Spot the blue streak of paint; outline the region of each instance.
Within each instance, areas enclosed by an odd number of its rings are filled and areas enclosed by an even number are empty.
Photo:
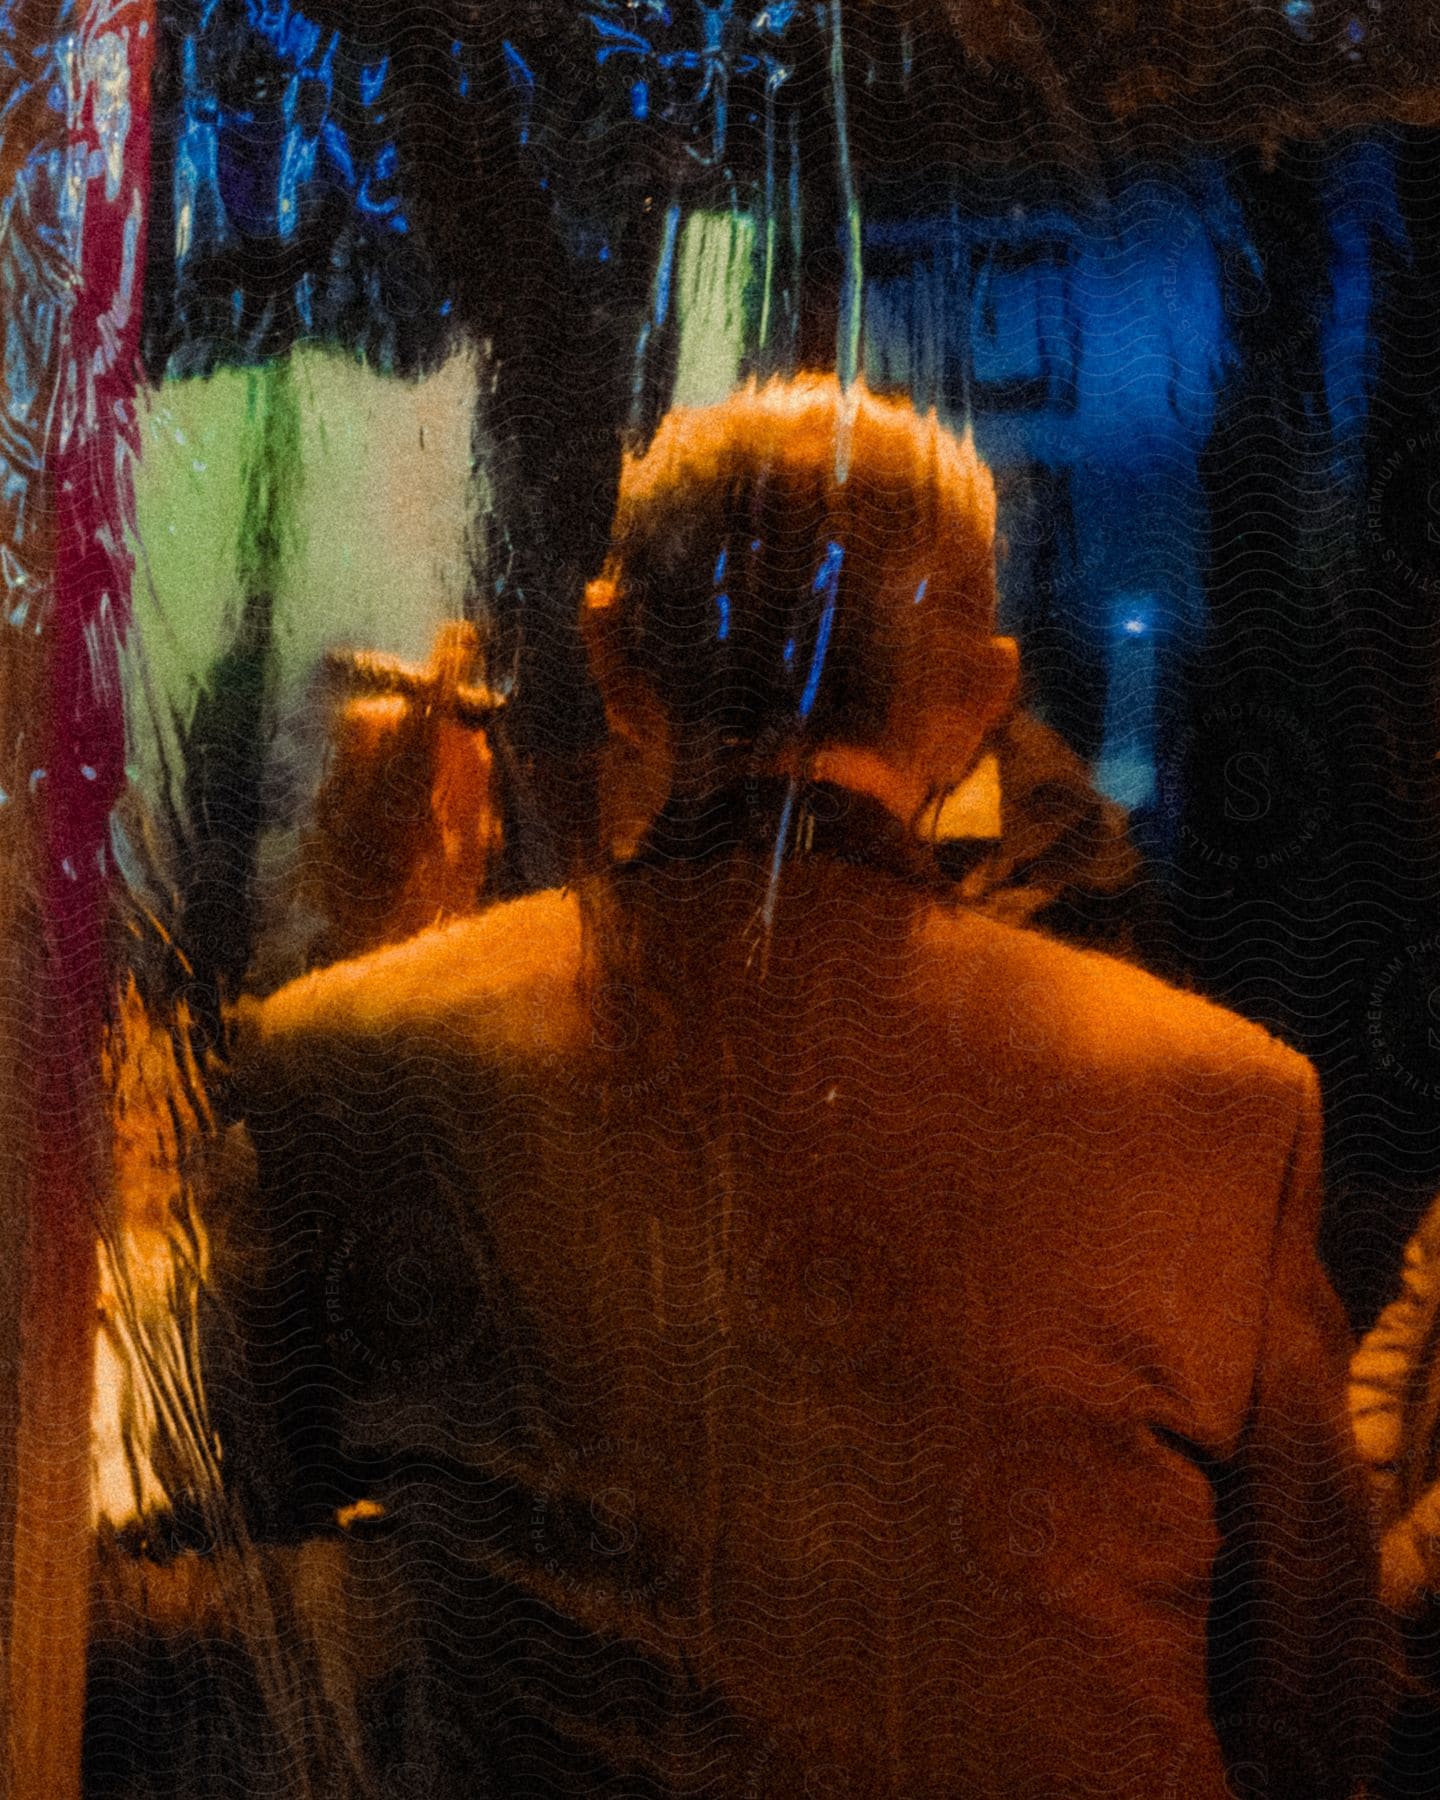
[[[657,277],[655,312],[656,325],[664,325],[669,309],[681,206],[676,201],[667,210],[661,256]]]
[[[374,105],[379,98],[384,86],[389,67],[389,57],[385,56],[378,63],[362,67],[359,80],[361,100],[367,106]]]
[[[596,52],[596,62],[602,65],[613,55],[624,54],[646,56],[652,48],[643,36],[597,14],[592,13],[585,16],[595,27],[602,41]]]
[[[676,200],[667,209],[651,310],[643,324],[637,338],[632,392],[638,406],[643,389],[646,370],[646,356],[650,340],[655,330],[664,324],[669,308],[681,206]],[[542,180],[542,188],[547,184]]]
[[[353,188],[356,183],[356,174],[348,140],[343,130],[333,120],[326,120],[321,132],[322,139],[329,154],[346,185]]]
[[[199,89],[195,42],[192,37],[185,42],[182,64],[185,97],[182,107],[182,124],[176,148],[173,179],[173,203],[177,234],[176,238],[177,260],[183,263],[195,241],[223,241],[227,230],[224,204],[220,194],[218,140],[219,108],[214,96]]]
[[[383,146],[376,158],[371,171],[363,181],[356,195],[356,205],[360,211],[384,218],[392,230],[405,233],[409,228],[398,196],[376,197],[372,191],[372,185],[394,180],[398,154],[392,141]]]
[[[844,557],[843,546],[831,539],[811,590],[825,596],[810,666],[799,704],[799,717],[807,720],[817,698],[833,626],[839,579]]]
[[[753,21],[752,29],[758,32],[767,32],[776,35],[782,34],[788,29],[798,8],[798,0],[775,0],[762,10]]]
[[[502,40],[502,49],[510,82],[523,96],[519,137],[522,146],[528,144],[530,132],[532,110],[536,86],[534,73],[516,46],[508,40]],[[461,90],[462,98],[468,91],[468,79],[462,79]]]
[[[316,159],[316,139],[293,125],[284,133],[276,208],[277,230],[282,239],[292,236],[298,221],[300,191],[313,177]]]
[[[780,873],[788,841],[797,785],[793,779],[789,784],[778,828],[772,859],[766,898],[762,911],[762,917],[767,932],[772,928],[776,895]]]

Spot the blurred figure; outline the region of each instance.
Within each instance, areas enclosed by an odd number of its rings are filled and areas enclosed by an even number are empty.
[[[1101,948],[1130,960],[1141,959],[1154,925],[1145,861],[1131,840],[1125,810],[1098,791],[1087,766],[1058,732],[1027,710],[1018,710],[1003,720],[992,735],[991,749],[965,786],[939,813],[936,852],[940,868],[958,882],[958,895],[970,906],[1007,923],[1027,926],[1088,948]]]
[[[1406,1248],[1400,1295],[1385,1308],[1364,1338],[1352,1363],[1351,1402],[1356,1440],[1369,1472],[1381,1536],[1381,1592],[1401,1622],[1406,1689],[1391,1747],[1387,1793],[1396,1797],[1440,1794],[1440,1357],[1440,1198],[1436,1198]]]
[[[316,1529],[363,1489],[384,1509],[383,1556],[415,1594],[413,1666],[430,1670],[473,1762],[470,1793],[925,1797],[1345,1797],[1357,1791],[1379,1721],[1382,1650],[1365,1493],[1344,1410],[1348,1333],[1315,1254],[1322,1124],[1314,1070],[1256,1027],[1127,967],[967,910],[935,864],[934,824],[1012,700],[1017,653],[994,629],[994,488],[972,449],[906,406],[807,376],[665,419],[648,453],[625,463],[609,561],[587,591],[583,624],[610,731],[599,790],[611,861],[567,891],[536,894],[300,980],[243,1015],[241,1068],[256,1175],[234,1210],[262,1254],[247,1317],[251,1391],[275,1422],[275,1463],[246,1473],[247,1439],[232,1436],[226,1459],[290,1533]]]
[[[392,659],[364,653],[334,658],[330,672],[342,685],[328,764],[316,802],[314,827],[304,853],[304,894],[327,922],[313,953],[322,964],[352,957],[474,910],[487,887],[501,848],[500,811],[494,789],[494,758],[485,732],[501,703],[477,677],[481,646],[475,625],[457,621],[440,627],[430,668],[416,671]]]
[[[1436,1199],[1406,1248],[1400,1296],[1384,1310],[1363,1340],[1352,1362],[1351,1401],[1356,1437],[1374,1487],[1382,1529],[1382,1590],[1385,1600],[1400,1613],[1415,1614],[1440,1595],[1440,1368],[1437,1364],[1437,1326],[1440,1322],[1440,1201]]]

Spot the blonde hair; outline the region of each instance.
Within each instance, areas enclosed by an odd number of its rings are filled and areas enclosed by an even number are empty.
[[[832,374],[744,387],[720,405],[668,413],[646,452],[625,459],[608,560],[586,595],[587,630],[605,675],[645,686],[663,708],[680,743],[708,733],[730,747],[883,743],[906,705],[948,678],[962,685],[966,648],[993,631],[995,490],[975,448],[902,400],[880,399],[862,386],[844,390]]]

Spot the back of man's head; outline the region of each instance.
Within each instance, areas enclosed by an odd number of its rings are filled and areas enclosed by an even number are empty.
[[[756,768],[781,752],[804,756],[826,745],[883,746],[903,737],[907,718],[936,690],[963,706],[967,663],[994,630],[994,487],[973,447],[903,401],[880,399],[861,387],[844,390],[833,376],[807,375],[785,382],[746,386],[720,405],[669,413],[645,454],[625,460],[608,563],[587,592],[586,629],[613,723],[638,692],[659,704],[677,758],[698,757],[715,778]]]

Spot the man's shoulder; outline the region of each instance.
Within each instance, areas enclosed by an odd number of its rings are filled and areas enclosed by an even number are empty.
[[[283,1054],[313,1038],[390,1038],[415,1030],[443,1029],[445,1017],[460,1014],[473,1018],[502,1007],[517,993],[539,986],[570,982],[579,964],[581,937],[579,904],[575,893],[557,888],[497,904],[478,914],[430,929],[400,943],[302,976],[264,1000],[245,1003],[237,1015],[244,1052],[252,1056]]]
[[[1313,1075],[1307,1060],[1260,1025],[1199,994],[1187,991],[1141,968],[1104,953],[1071,946],[1036,932],[964,912],[938,911],[927,930],[927,948],[943,972],[941,985],[955,996],[955,1003],[978,1016],[1004,1020],[1011,1037],[1062,1046],[1072,1061],[1082,1061],[1100,1072],[1118,1067],[1176,1071],[1184,1075],[1210,1068],[1228,1077],[1247,1076],[1288,1087],[1305,1085]]]

